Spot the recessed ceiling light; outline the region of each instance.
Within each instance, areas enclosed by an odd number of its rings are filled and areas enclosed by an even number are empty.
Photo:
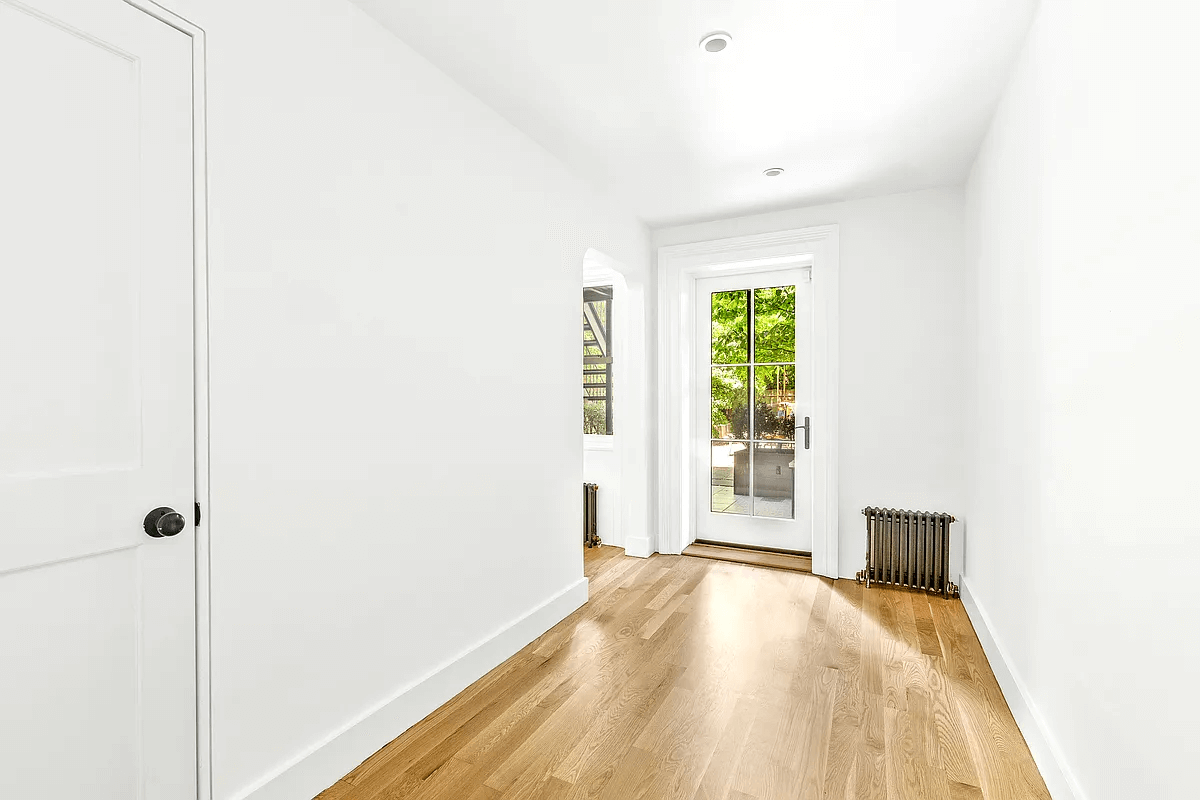
[[[772,167],[774,168],[769,168],[763,171],[764,176],[773,177],[780,175],[784,172],[784,169],[779,167]]]
[[[711,53],[721,52],[728,47],[732,39],[728,33],[719,31],[708,34],[700,41],[699,46],[705,51]]]

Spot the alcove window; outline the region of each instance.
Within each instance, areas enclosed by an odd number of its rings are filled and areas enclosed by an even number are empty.
[[[613,436],[612,380],[613,376],[612,306],[613,287],[609,285],[583,288],[583,417],[585,434]]]

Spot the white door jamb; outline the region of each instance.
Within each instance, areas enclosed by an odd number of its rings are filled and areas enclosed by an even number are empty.
[[[655,551],[677,554],[695,538],[696,517],[690,448],[693,410],[693,311],[696,279],[700,278],[811,265],[814,297],[812,342],[813,350],[813,572],[825,576],[838,578],[838,333],[839,233],[836,224],[659,248],[658,415],[658,517]]]
[[[205,30],[152,0],[122,0],[127,3],[190,37],[192,44],[193,152],[193,286],[195,485],[195,500],[202,508],[202,519],[195,527],[197,671],[197,746],[198,796],[200,800],[212,800],[211,729],[210,593],[209,544],[209,381],[208,358],[208,237]]]

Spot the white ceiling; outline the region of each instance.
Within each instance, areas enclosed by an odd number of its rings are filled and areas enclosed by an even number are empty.
[[[1038,0],[354,0],[411,46],[598,187],[622,199],[653,227],[786,207],[958,183],[965,179]],[[734,41],[725,52],[708,55],[697,46],[700,38],[713,30],[728,30]],[[787,169],[782,177],[766,178],[761,171],[777,165]]]

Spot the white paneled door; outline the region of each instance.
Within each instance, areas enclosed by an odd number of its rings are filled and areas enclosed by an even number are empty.
[[[813,466],[810,446],[813,392],[812,355],[813,301],[809,268],[737,274],[697,280],[695,297],[696,415],[693,439],[697,539],[798,552],[811,552],[813,537]]]
[[[119,0],[0,0],[0,514],[0,798],[42,800],[190,800],[196,796],[196,711],[194,535],[192,53],[190,37]]]

